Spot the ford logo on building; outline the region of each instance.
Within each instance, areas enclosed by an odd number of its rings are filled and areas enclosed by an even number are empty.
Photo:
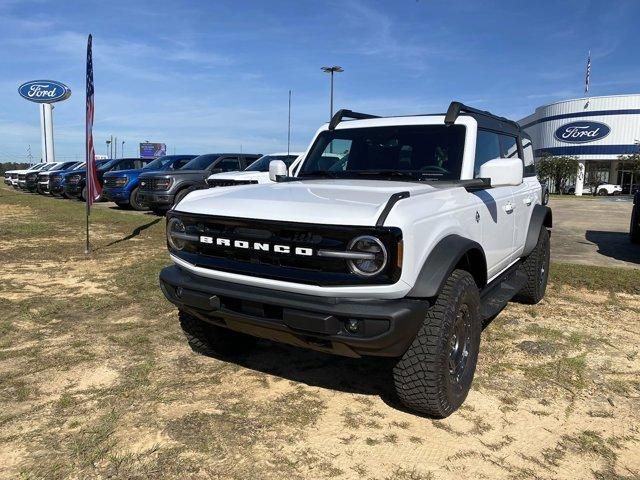
[[[611,130],[609,126],[603,123],[590,121],[576,121],[564,125],[560,127],[555,131],[554,135],[556,139],[562,142],[573,143],[585,143],[595,141],[604,138],[609,134]]]
[[[20,95],[27,100],[39,103],[52,103],[66,100],[71,94],[71,90],[65,85],[57,81],[43,80],[35,80],[20,85],[18,89]]]

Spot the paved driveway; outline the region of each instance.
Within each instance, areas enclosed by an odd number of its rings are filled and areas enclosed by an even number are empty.
[[[552,259],[557,261],[604,266],[623,266],[640,268],[640,245],[631,244],[628,236],[632,206],[631,197],[585,197],[581,198],[571,197],[556,198],[552,197],[549,204],[553,211]]]

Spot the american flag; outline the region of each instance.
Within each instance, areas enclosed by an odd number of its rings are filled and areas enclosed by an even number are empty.
[[[587,63],[586,67],[585,86],[585,95],[589,93],[590,79],[591,69],[591,65],[590,52],[589,50]]]
[[[89,35],[87,49],[86,82],[86,182],[87,192],[86,197],[88,213],[91,206],[101,193],[101,186],[98,181],[92,132],[94,116],[94,91],[93,74],[92,51],[92,35]]]

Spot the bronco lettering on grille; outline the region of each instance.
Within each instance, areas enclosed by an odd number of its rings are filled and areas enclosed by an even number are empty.
[[[228,247],[248,250],[263,251],[268,252],[272,251],[276,253],[300,255],[303,256],[313,256],[313,249],[305,247],[297,247],[293,248],[287,245],[272,244],[264,242],[252,242],[245,240],[233,240],[221,237],[199,236],[200,243],[210,244],[218,246]]]

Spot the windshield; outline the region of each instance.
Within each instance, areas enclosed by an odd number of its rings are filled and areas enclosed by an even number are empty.
[[[273,160],[280,160],[284,161],[288,168],[293,162],[297,157],[297,155],[265,155],[258,159],[246,168],[245,171],[264,172],[269,172],[269,163]]]
[[[179,168],[187,163],[192,159],[196,157],[195,155],[182,156],[174,155],[159,157],[148,164],[142,169],[153,170],[161,170],[171,165],[175,168]]]
[[[465,127],[460,125],[447,126],[441,125],[418,125],[343,129],[332,131],[323,131],[316,140],[299,172],[298,176],[327,176],[333,178],[375,178],[400,180],[404,177],[413,180],[456,180],[460,178],[465,137]]]
[[[58,165],[55,163],[51,163],[49,164],[44,166],[40,171],[48,171],[53,169]]]
[[[220,155],[216,154],[204,154],[196,157],[183,166],[180,170],[204,170],[208,168]]]
[[[101,170],[105,170],[110,168],[118,162],[119,162],[120,159],[111,159],[100,165],[98,165],[98,169]]]
[[[75,164],[77,162],[66,162],[57,165],[53,168],[50,170],[54,171],[59,170],[63,170],[68,168]]]

